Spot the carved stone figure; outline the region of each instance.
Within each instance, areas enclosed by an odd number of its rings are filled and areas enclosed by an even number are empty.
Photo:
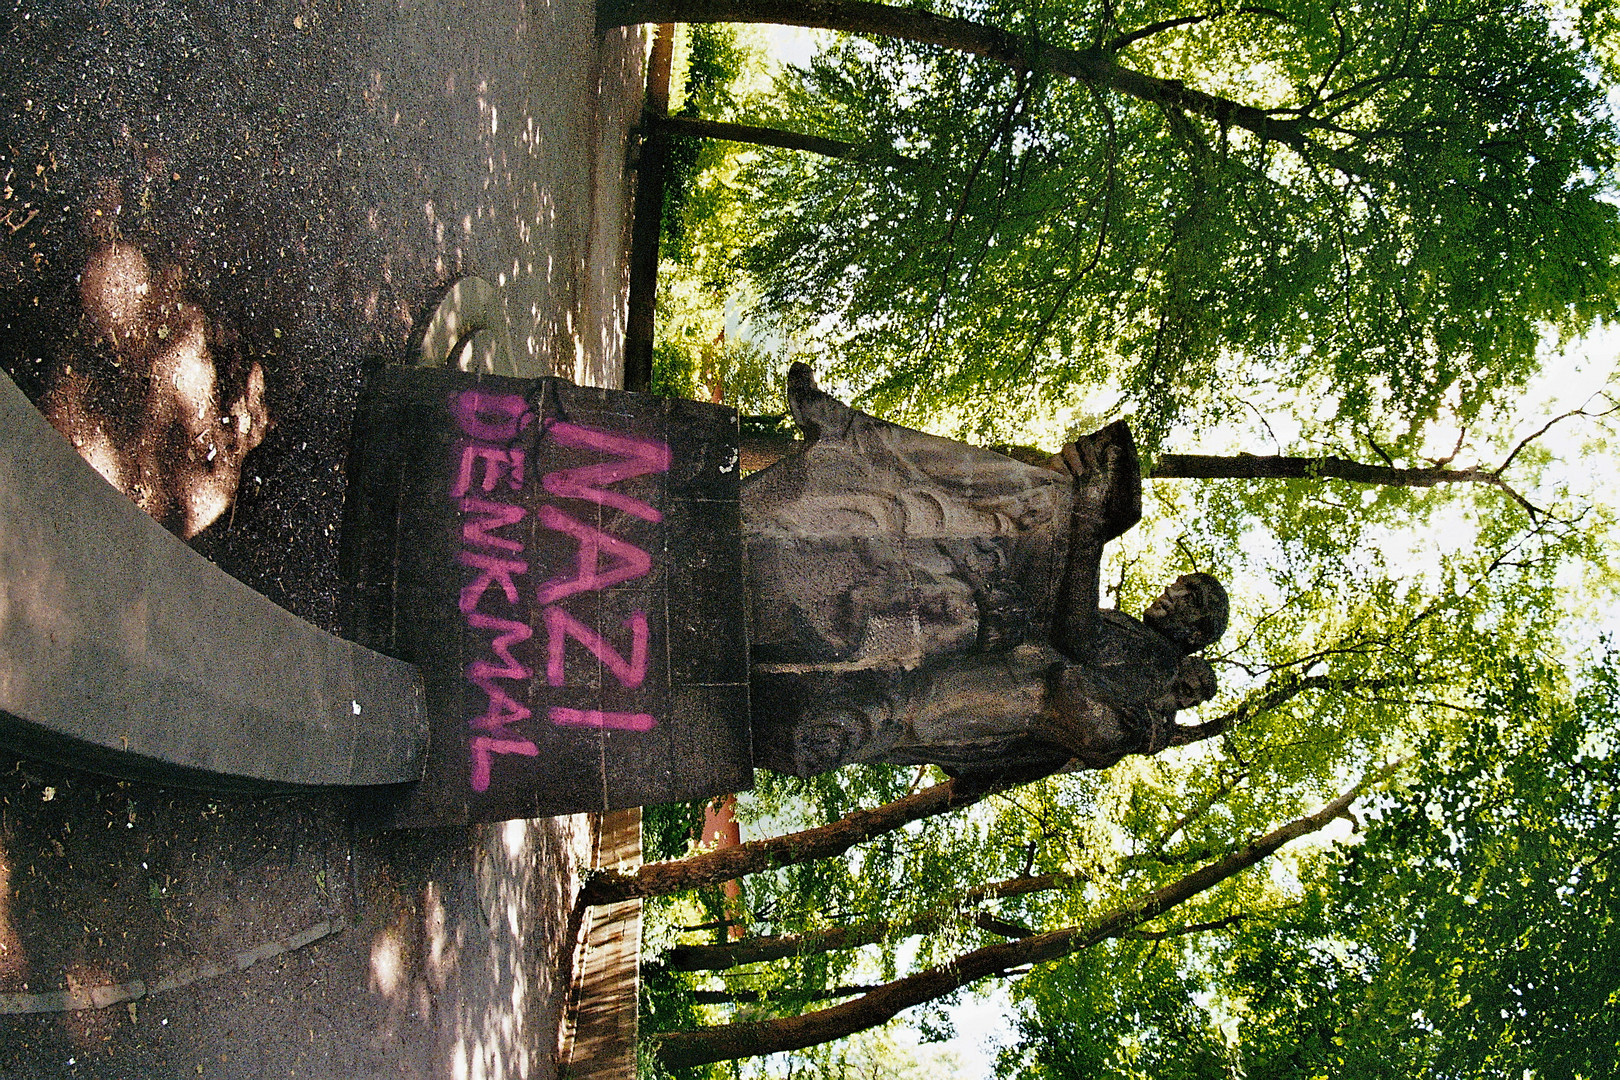
[[[1140,619],[1098,608],[1098,570],[1103,545],[1140,520],[1140,468],[1128,427],[1120,421],[1067,447],[1044,468],[876,419],[817,390],[808,368],[796,363],[787,377],[790,409],[806,436],[804,448],[744,480],[742,505],[752,637],[752,715],[756,764],[806,777],[852,762],[933,763],[954,774],[1038,776],[1067,767],[1104,768],[1129,753],[1156,753],[1168,745],[1176,711],[1205,701],[1214,693],[1214,672],[1198,652],[1225,630],[1226,592],[1207,574],[1184,575]]]

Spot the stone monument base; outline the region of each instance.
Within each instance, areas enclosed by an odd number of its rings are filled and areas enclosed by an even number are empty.
[[[345,573],[353,587],[349,629],[356,641],[422,669],[431,733],[424,778],[380,798],[373,808],[376,825],[423,826],[606,810],[715,795],[750,787],[749,676],[739,499],[736,413],[721,406],[580,387],[559,379],[511,379],[444,369],[394,369],[377,376],[357,420],[345,530]]]

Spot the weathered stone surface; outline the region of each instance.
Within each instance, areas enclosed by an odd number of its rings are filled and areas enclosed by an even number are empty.
[[[752,783],[747,720],[748,664],[737,482],[735,413],[728,409],[579,387],[560,379],[505,379],[447,370],[391,370],[380,374],[361,412],[345,536],[354,597],[351,624],[357,640],[422,666],[434,735],[426,777],[402,800],[377,808],[382,822],[412,826],[617,808],[731,792]]]
[[[795,364],[787,377],[790,409],[807,438],[791,453],[747,479],[742,493],[753,652],[751,700],[756,764],[806,777],[849,763],[936,764],[954,775],[1031,778],[1065,768],[1105,768],[1129,753],[1156,754],[1171,742],[1176,712],[1212,696],[1215,674],[1196,652],[1219,636],[1226,623],[1225,592],[1207,575],[1183,576],[1139,620],[1099,608],[1098,574],[1103,545],[1135,524],[1140,515],[1140,467],[1130,432],[1122,421],[1078,439],[1045,468],[903,427],[855,410],[816,388],[807,366]]]

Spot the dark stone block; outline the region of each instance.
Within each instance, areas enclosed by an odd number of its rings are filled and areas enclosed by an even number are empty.
[[[689,499],[710,499],[729,502],[735,502],[739,472],[738,433],[735,415],[728,417],[701,403],[677,399],[668,399],[669,437],[673,460],[669,484]]]
[[[747,623],[740,615],[747,605],[738,568],[742,562],[740,513],[735,503],[681,501],[669,508],[670,532],[669,572],[671,594],[685,598],[685,603],[671,606],[671,677],[677,684],[745,683],[748,677]]]
[[[747,641],[737,476],[716,465],[735,455],[735,415],[728,409],[573,386],[559,380],[503,380],[448,371],[393,371],[382,374],[361,413],[349,522],[355,632],[425,669],[433,738],[426,778],[383,816],[394,824],[416,825],[605,809],[667,800],[674,791],[721,795],[750,783],[747,729]],[[644,626],[644,653],[634,648]]]
[[[672,697],[671,712],[680,718],[680,736],[673,740],[670,789],[666,801],[687,801],[708,797],[722,790],[729,792],[745,790],[752,786],[752,752],[748,718],[749,687],[743,686],[682,687]],[[734,750],[739,744],[748,749],[749,754],[740,760]]]

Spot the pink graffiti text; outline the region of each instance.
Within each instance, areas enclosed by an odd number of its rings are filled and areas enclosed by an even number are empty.
[[[476,573],[459,592],[458,607],[470,629],[489,633],[489,656],[469,662],[463,675],[486,699],[483,711],[470,719],[470,786],[475,793],[489,790],[495,756],[538,757],[538,747],[517,728],[533,716],[519,691],[535,674],[515,651],[535,635],[522,606],[519,580],[530,573],[523,540],[506,531],[526,520],[527,506],[499,501],[501,490],[523,491],[527,464],[525,450],[512,445],[535,420],[523,396],[467,390],[452,396],[449,409],[464,437],[453,453],[450,494],[462,516],[457,561]],[[548,504],[535,513],[536,524],[572,538],[577,544],[571,572],[551,576],[534,590],[546,635],[546,683],[561,688],[567,680],[566,648],[570,639],[581,646],[626,689],[640,688],[647,676],[650,630],[646,612],[634,609],[621,625],[628,634],[628,654],[558,603],[572,596],[605,590],[647,575],[654,565],[649,551]],[[550,472],[541,477],[541,489],[558,498],[582,500],[650,522],[662,521],[662,513],[644,500],[609,488],[626,480],[668,471],[672,457],[666,444],[556,420],[543,428],[541,436],[561,446],[605,453],[610,460]],[[557,727],[646,732],[657,724],[652,714],[551,707],[545,715]],[[482,608],[493,593],[492,603],[503,615]]]
[[[560,497],[584,499],[628,513],[650,522],[660,522],[663,514],[654,507],[623,493],[604,490],[607,486],[647,474],[668,472],[671,462],[671,452],[666,444],[643,440],[559,421],[547,426],[546,436],[561,445],[595,450],[615,455],[616,460],[547,473],[541,482],[545,490]]]
[[[642,732],[651,730],[657,722],[648,714],[575,709],[553,706],[548,711],[549,718],[558,727],[582,727],[603,730],[622,730]]]
[[[543,612],[548,641],[547,680],[552,687],[559,687],[565,684],[565,650],[567,638],[572,637],[607,667],[622,686],[632,689],[639,687],[645,679],[647,667],[649,630],[646,614],[641,610],[634,611],[623,625],[631,631],[631,652],[628,660],[596,630],[581,622],[557,605],[550,605]]]

